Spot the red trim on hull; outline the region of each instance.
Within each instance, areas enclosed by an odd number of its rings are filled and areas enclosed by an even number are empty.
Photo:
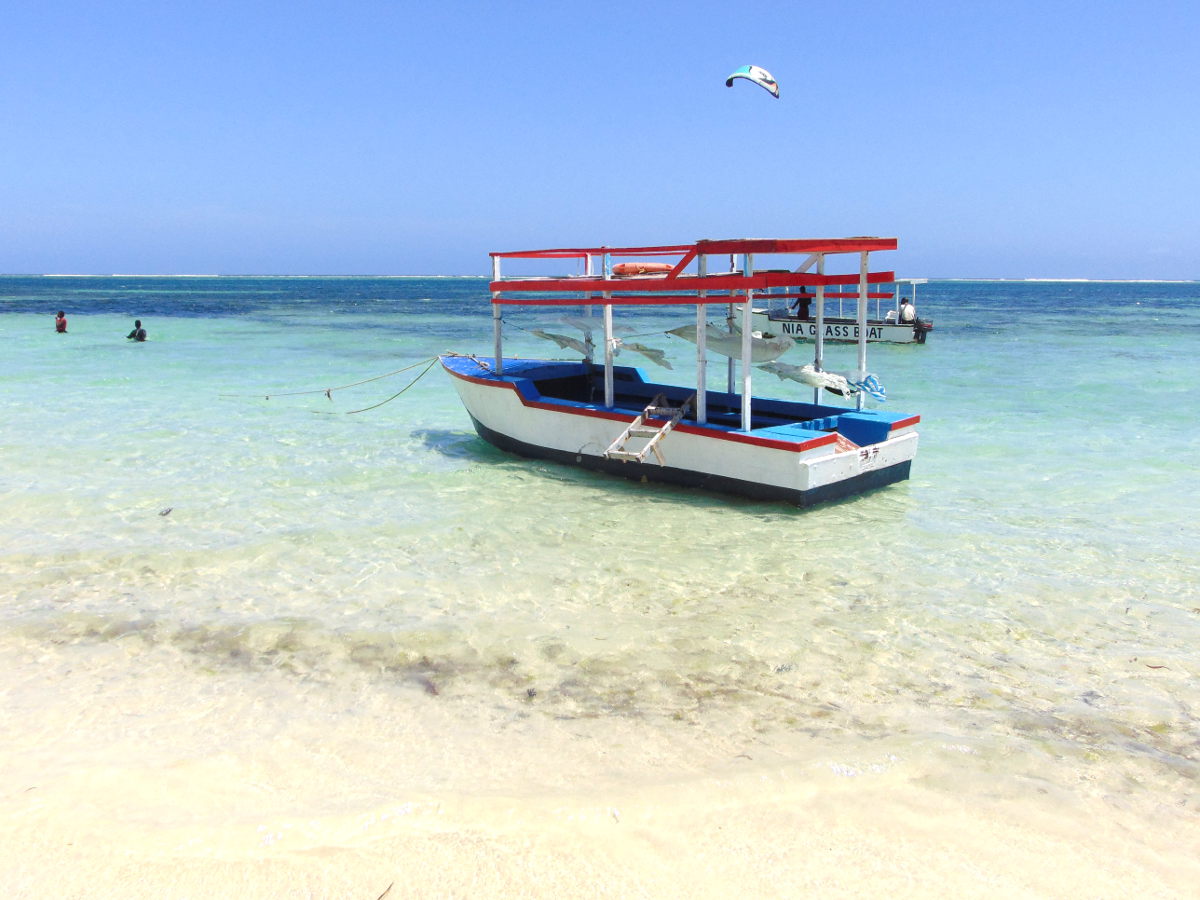
[[[905,480],[909,477],[911,459],[887,467],[870,470],[853,477],[806,490],[750,481],[647,463],[612,461],[599,456],[584,456],[523,443],[487,427],[472,416],[472,422],[477,432],[484,440],[501,449],[531,458],[546,459],[561,464],[632,480],[663,483],[749,497],[756,500],[772,502],[786,502],[805,507],[863,493]]]
[[[833,432],[802,442],[773,440],[749,435],[743,432],[723,432],[700,426],[681,423],[673,430],[683,433],[797,453],[836,443],[838,436]],[[629,423],[629,418],[619,413],[565,406],[558,404],[526,400],[513,382],[499,382],[493,379],[467,375],[455,371],[443,364],[443,368],[453,377],[490,388],[509,388],[523,406],[558,413],[604,419],[625,424]]]

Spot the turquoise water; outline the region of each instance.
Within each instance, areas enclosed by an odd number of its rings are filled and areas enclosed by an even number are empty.
[[[384,406],[442,351],[491,353],[486,282],[478,279],[0,278],[3,523],[0,527],[0,654],[11,688],[1,722],[47,770],[67,772],[124,744],[122,722],[92,720],[100,689],[136,706],[148,740],[133,754],[140,776],[179,758],[217,754],[246,724],[235,697],[275,711],[293,746],[307,746],[294,729],[363,735],[361,744],[339,746],[336,768],[356,790],[298,794],[291,812],[311,818],[385,802],[373,741],[388,720],[447,715],[426,737],[444,757],[415,767],[404,790],[468,789],[475,778],[446,760],[483,758],[514,729],[531,729],[559,751],[529,784],[521,765],[495,762],[487,784],[517,794],[575,783],[575,770],[623,786],[701,777],[735,756],[815,782],[880,772],[933,794],[1056,805],[1090,802],[1165,833],[1200,813],[1200,693],[1199,428],[1200,284],[931,282],[917,303],[936,326],[925,346],[871,346],[871,367],[888,388],[887,408],[921,414],[921,446],[908,483],[809,511],[616,480],[506,456],[479,440],[437,366]],[[572,756],[575,724],[662,751],[591,769]],[[571,330],[533,312],[513,313],[508,353],[553,356],[560,351],[520,329]],[[663,335],[680,317],[644,315],[632,320],[642,342],[667,349],[685,378],[692,346]],[[179,705],[196,699],[230,714],[181,750]],[[852,369],[854,347],[826,348],[829,368]],[[137,316],[150,332],[143,346],[123,339]],[[68,311],[69,334],[53,333],[56,309]],[[405,372],[342,390],[321,392],[412,366]],[[788,388],[764,376],[759,391]]]

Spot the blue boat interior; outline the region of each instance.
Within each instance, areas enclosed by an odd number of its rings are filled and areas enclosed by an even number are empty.
[[[604,366],[580,362],[505,358],[503,376],[495,376],[491,357],[448,356],[442,360],[447,369],[465,376],[510,383],[527,402],[554,403],[582,409],[604,410]],[[837,433],[860,447],[887,440],[894,422],[910,417],[905,414],[796,401],[753,397],[751,402],[752,434],[777,440],[803,442],[825,433]],[[668,405],[681,406],[694,392],[694,388],[650,382],[639,367],[613,366],[614,410],[635,418],[658,394],[665,395]],[[707,427],[721,431],[741,431],[741,395],[709,390],[707,398]],[[682,421],[696,424],[694,403]],[[811,389],[795,384],[798,391]]]

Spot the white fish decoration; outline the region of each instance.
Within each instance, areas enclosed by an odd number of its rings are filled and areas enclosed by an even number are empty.
[[[570,349],[575,350],[582,355],[587,356],[587,350],[585,344],[581,341],[575,338],[545,331],[541,329],[533,329],[530,333],[541,338],[552,341],[558,345],[561,349]]]
[[[758,364],[775,360],[793,346],[795,340],[785,335],[775,335],[768,337],[755,337],[751,335],[751,358],[753,363]],[[742,357],[742,335],[737,332],[732,333],[718,329],[710,325],[706,329],[706,348],[718,354],[737,359]],[[667,333],[695,343],[697,335],[697,327],[692,325],[671,329]]]
[[[812,364],[797,366],[772,361],[757,367],[777,376],[782,380],[793,380],[817,388],[823,388],[832,393],[848,397],[856,393],[859,389],[844,376],[831,372],[816,370]]]
[[[673,370],[672,366],[666,358],[666,352],[660,349],[653,348],[637,342],[633,342],[623,341],[618,338],[615,344],[615,350],[626,349],[642,355],[646,357],[653,362],[669,370]]]

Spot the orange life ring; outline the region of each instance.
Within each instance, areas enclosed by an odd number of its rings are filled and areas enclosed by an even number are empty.
[[[651,274],[664,274],[669,272],[675,267],[668,263],[640,262],[630,262],[613,265],[612,270],[613,274],[620,276]]]

